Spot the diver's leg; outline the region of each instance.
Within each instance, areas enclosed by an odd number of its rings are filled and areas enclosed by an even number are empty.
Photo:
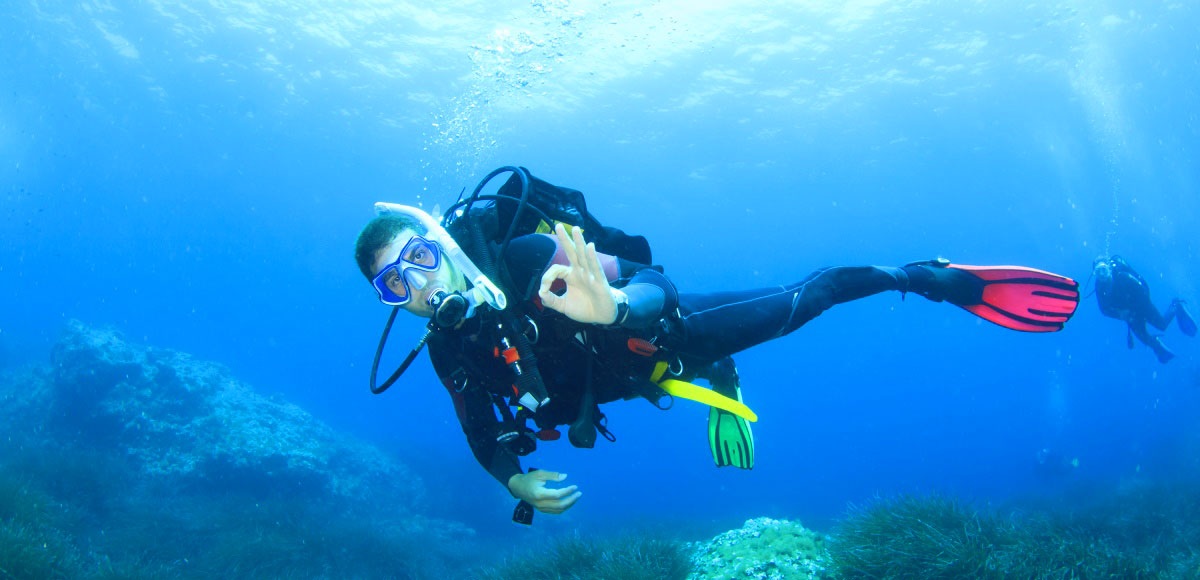
[[[680,326],[675,349],[703,360],[714,361],[774,338],[786,335],[834,305],[861,298],[887,290],[909,290],[909,279],[902,269],[870,266],[857,267],[835,267],[818,270],[802,281],[791,285],[737,292],[724,292],[704,295],[686,294],[680,296]]]
[[[1145,321],[1136,321],[1129,323],[1129,327],[1132,333],[1144,344],[1151,348],[1155,353],[1160,362],[1165,363],[1171,360],[1175,355],[1162,342],[1160,337],[1151,334],[1147,331]]]
[[[1139,286],[1137,294],[1131,297],[1130,319],[1139,319],[1164,332],[1175,315],[1174,302],[1168,308],[1165,314],[1160,312],[1155,306],[1151,299],[1148,287],[1144,284]],[[1130,327],[1135,327],[1135,335],[1137,325],[1142,323],[1139,321],[1132,322]]]
[[[1165,331],[1170,323],[1174,319],[1176,312],[1175,305],[1173,302],[1168,308],[1165,314],[1159,312],[1157,308],[1147,299],[1140,313],[1148,324],[1161,331]]]
[[[769,297],[776,294],[788,292],[789,288],[807,283],[827,269],[823,268],[813,272],[802,281],[790,286],[781,285],[747,290],[680,294],[680,305],[685,314],[696,313],[719,308],[723,306]]]
[[[1197,332],[1196,324],[1194,319],[1186,308],[1185,302],[1177,298],[1172,300],[1165,314],[1159,314],[1152,304],[1147,304],[1147,322],[1159,330],[1165,331],[1173,319],[1181,331],[1188,336],[1195,336]]]

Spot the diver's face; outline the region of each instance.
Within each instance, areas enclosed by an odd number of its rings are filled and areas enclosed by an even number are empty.
[[[458,282],[454,267],[442,255],[430,256],[428,252],[441,252],[437,247],[421,243],[409,243],[420,239],[413,230],[405,230],[376,253],[375,274],[387,270],[381,281],[393,295],[408,298],[400,307],[411,313],[424,317],[431,317],[434,311],[428,302],[430,296],[439,289],[449,292],[459,291],[463,285]]]
[[[1111,264],[1106,260],[1097,259],[1094,265],[1094,275],[1100,279],[1106,279],[1111,278],[1112,274]]]

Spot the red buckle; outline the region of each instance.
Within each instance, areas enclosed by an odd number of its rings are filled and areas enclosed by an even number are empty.
[[[514,347],[505,350],[501,353],[506,363],[510,365],[520,360],[520,358],[516,348]]]
[[[643,339],[637,338],[630,338],[627,342],[627,346],[629,350],[639,355],[648,357],[653,355],[657,352],[658,347],[651,343]]]
[[[557,440],[561,437],[561,433],[557,430],[553,428],[547,428],[536,432],[535,436],[538,440],[545,441],[553,441]]]

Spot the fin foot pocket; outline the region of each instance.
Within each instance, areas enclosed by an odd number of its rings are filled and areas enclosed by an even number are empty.
[[[1189,337],[1195,337],[1197,333],[1197,326],[1195,320],[1190,312],[1186,307],[1186,302],[1182,300],[1176,299],[1174,306],[1176,309],[1176,321],[1181,331]]]

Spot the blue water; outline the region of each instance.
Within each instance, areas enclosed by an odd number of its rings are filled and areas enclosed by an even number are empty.
[[[264,393],[280,393],[329,423],[394,452],[423,475],[434,499],[428,513],[465,522],[487,534],[502,534],[513,500],[474,462],[447,398],[424,357],[387,395],[369,395],[366,374],[386,313],[353,264],[352,242],[378,200],[443,207],[495,166],[520,163],[551,182],[585,191],[592,211],[606,223],[649,236],[658,262],[684,292],[789,283],[826,264],[899,264],[942,255],[964,263],[1030,265],[1086,280],[1095,255],[1119,252],[1147,277],[1160,308],[1176,295],[1200,304],[1197,270],[1200,49],[1194,39],[1200,17],[1192,3],[1068,2],[1013,7],[1012,2],[504,2],[242,2],[126,3],[25,1],[7,5],[0,29],[0,364],[44,362],[64,320],[116,326],[135,341],[183,350],[222,363]],[[1038,449],[1049,448],[1080,462],[1073,478],[1113,490],[1131,479],[1175,476],[1200,443],[1193,421],[1200,406],[1197,343],[1172,328],[1164,337],[1179,359],[1161,366],[1144,347],[1126,350],[1123,323],[1103,318],[1090,298],[1063,333],[1036,336],[1005,331],[948,305],[888,294],[837,307],[794,334],[738,356],[747,401],[757,412],[758,466],[751,472],[712,468],[705,441],[705,409],[683,400],[665,414],[638,400],[604,407],[618,442],[582,450],[547,444],[529,463],[567,473],[585,496],[565,517],[539,517],[545,529],[616,528],[635,522],[695,521],[718,530],[762,514],[825,525],[852,503],[903,491],[945,491],[981,501],[1008,501],[1055,487],[1032,473]],[[422,325],[414,319],[399,323],[390,358],[396,363]]]

